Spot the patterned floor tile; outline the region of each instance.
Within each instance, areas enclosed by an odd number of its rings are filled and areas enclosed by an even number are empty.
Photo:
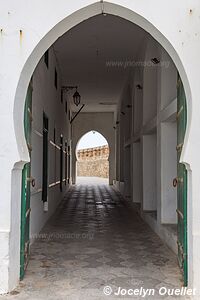
[[[37,299],[82,300],[99,299],[131,299],[125,297],[113,296],[107,297],[103,292],[103,288],[108,285],[116,291],[118,287],[129,288],[158,288],[162,286],[171,287],[180,287],[182,283],[176,257],[161,241],[141,219],[127,202],[111,187],[107,185],[79,185],[71,188],[53,216],[42,231],[52,238],[43,238],[32,244],[30,262],[24,279],[16,290],[16,294],[0,297],[0,299],[32,300]],[[149,295],[148,299],[158,299]],[[142,299],[140,296],[133,299]],[[163,300],[168,298],[162,296]]]

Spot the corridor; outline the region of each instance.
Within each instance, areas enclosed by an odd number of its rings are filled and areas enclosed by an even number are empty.
[[[181,278],[177,263],[177,258],[148,227],[134,211],[130,204],[126,203],[115,189],[105,184],[93,185],[82,185],[72,186],[54,214],[31,247],[31,255],[29,265],[24,279],[18,288],[8,296],[0,297],[0,299],[27,299],[31,300],[42,299],[54,300],[93,299],[142,299],[141,297],[111,296],[107,297],[103,292],[104,286],[110,286],[115,293],[119,287],[128,289],[145,288],[153,288],[157,290],[161,287],[173,288],[181,286]],[[166,297],[146,297],[144,299],[170,299]]]

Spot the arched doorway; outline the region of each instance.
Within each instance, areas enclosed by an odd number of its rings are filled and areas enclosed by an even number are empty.
[[[151,61],[153,65],[145,67],[144,65],[142,87],[138,78],[138,85],[133,87],[132,92],[135,92],[135,88],[143,91],[143,108],[137,111],[141,116],[139,130],[138,136],[134,126],[138,116],[133,116],[130,109],[134,106],[134,114],[137,109],[131,99],[132,95],[129,87],[130,83],[124,87],[121,99],[120,107],[115,117],[113,111],[111,111],[114,120],[116,117],[116,125],[113,121],[113,131],[119,132],[120,138],[119,160],[120,164],[119,172],[117,180],[119,183],[119,191],[123,196],[131,198],[131,149],[131,124],[135,130],[132,132],[134,139],[142,144],[142,152],[143,194],[143,199],[141,199],[141,208],[147,221],[146,215],[153,217],[158,225],[162,227],[162,224],[169,223],[171,226],[169,219],[172,209],[168,212],[167,217],[164,214],[166,210],[159,212],[158,208],[157,185],[157,181],[156,177],[158,173],[156,169],[157,165],[157,151],[156,146],[159,134],[158,129],[160,115],[163,113],[161,108],[168,109],[172,99],[170,98],[164,103],[160,103],[161,109],[157,111],[158,103],[158,94],[157,90],[158,82],[157,78],[159,72],[156,67],[160,62],[160,58],[156,57],[161,57],[163,62],[164,52],[157,50],[159,44],[143,31],[144,37],[147,41],[144,58],[147,62]],[[187,202],[181,203],[180,207],[177,207],[178,217],[178,226],[181,237],[178,239],[179,245],[178,251],[179,255],[180,265],[184,270],[185,285],[187,282],[187,239],[186,235],[187,229],[186,223],[187,217],[187,212],[185,209]],[[59,180],[56,173],[56,182],[49,182],[49,188],[59,183],[60,191],[62,191],[63,173],[62,164],[63,166],[63,133],[61,133],[59,146],[53,139],[54,147],[59,147],[60,153],[60,168],[59,173],[61,174]],[[73,104],[71,104],[72,109],[69,113],[69,120],[72,125],[72,131],[73,133],[78,129],[80,135],[82,131],[84,123],[80,121],[82,114],[78,111],[73,110]],[[48,174],[47,170],[48,166],[44,167],[44,159],[48,160],[48,152],[43,158],[43,174],[42,193],[42,199],[45,205],[49,206],[48,202],[51,197],[47,195],[48,183]],[[48,138],[44,140],[50,126],[46,126],[46,120],[49,120],[48,112],[44,111],[45,120],[43,120],[43,151],[47,148]],[[92,18],[82,24],[83,28],[94,27],[86,25],[87,23],[98,22],[101,24],[104,16],[100,15]],[[59,88],[58,71],[55,67],[54,76],[54,87],[57,92]],[[115,22],[116,16],[106,16],[106,22]],[[85,91],[85,98],[89,97],[86,103],[86,109],[90,105],[92,110],[92,103],[90,103],[90,98]],[[53,46],[58,54],[60,50],[60,40]],[[89,123],[89,115],[93,114],[88,110],[84,112],[88,114],[88,119],[86,115],[85,123],[92,127]],[[95,59],[99,70],[99,62],[99,49],[97,49]],[[106,68],[113,68],[113,61],[106,61]],[[75,86],[62,86],[61,91],[67,91]],[[71,95],[62,93],[61,103]],[[28,256],[27,251],[28,239],[24,245],[24,255]],[[183,189],[177,193],[182,195],[186,189],[184,184],[188,185],[184,179]],[[106,131],[107,127],[100,116],[100,124]],[[72,145],[76,145],[75,142],[78,137],[71,135]],[[97,74],[97,82],[100,81],[100,75],[105,73],[100,70]],[[93,116],[96,124],[97,113],[100,113],[97,108]],[[133,34],[141,30],[139,27],[134,27]],[[186,109],[184,105],[181,112],[186,117]],[[116,76],[115,80],[119,84],[119,78],[117,72],[115,72]],[[106,106],[107,102],[101,102],[95,104]],[[79,86],[83,86],[80,79],[76,79]],[[45,63],[48,70],[49,64],[46,60],[46,52],[45,54]],[[172,84],[173,92],[176,85],[176,79]],[[122,27],[123,22],[121,18],[119,22],[119,27]],[[176,215],[171,223],[176,225]],[[173,79],[175,79],[174,74],[175,66],[172,71]],[[173,207],[176,207],[175,198],[174,196]],[[28,208],[25,215],[28,216],[28,212],[32,207]],[[24,180],[26,181],[32,178],[27,176]],[[188,200],[184,193],[183,200]],[[162,87],[162,70],[161,72],[161,89]],[[172,115],[170,114],[169,119],[175,114],[174,110]],[[164,189],[161,181],[161,191]],[[45,181],[46,191],[44,191],[44,183]],[[185,222],[182,222],[181,217],[182,215]],[[177,183],[180,188],[180,183],[177,179]],[[63,57],[60,51],[61,61]],[[168,98],[168,90],[165,96]],[[181,119],[185,125],[185,119]],[[171,131],[175,132],[175,126]],[[180,175],[181,181],[184,175]],[[161,203],[161,209],[165,205]],[[35,222],[32,217],[33,223],[33,228]],[[69,102],[67,99],[66,103],[68,106]],[[183,133],[181,134],[183,144]],[[44,200],[43,198],[44,193],[46,195]],[[63,40],[65,40],[65,36],[62,36]],[[136,71],[133,76],[137,76]],[[171,148],[175,148],[174,143]],[[138,101],[137,96],[134,100]],[[57,156],[55,162],[57,165]],[[166,190],[170,189],[168,185]],[[134,190],[133,192],[133,201],[134,199]],[[168,83],[167,79],[164,84]],[[172,95],[174,100],[175,94]],[[110,105],[113,106],[112,100]],[[88,74],[88,82],[90,81]],[[66,115],[68,111],[66,107]],[[110,80],[110,85],[113,83]],[[72,153],[75,154],[72,148]],[[101,25],[99,27],[101,32]],[[185,94],[184,91],[180,93]],[[31,164],[34,163],[32,159]],[[104,80],[103,75],[101,78]],[[109,113],[107,111],[103,113]],[[77,124],[79,121],[79,127]],[[161,148],[161,154],[163,154]],[[174,161],[171,163],[174,165]],[[159,219],[160,212],[160,221]],[[87,51],[86,56],[87,59]],[[115,68],[115,60],[114,65]]]
[[[77,145],[76,150],[77,164],[76,168],[77,172],[77,181],[76,179],[77,184],[95,182],[105,184],[109,184],[109,146],[107,140],[99,133],[95,131],[91,131],[82,136]]]
[[[37,43],[37,46],[35,50],[31,52],[31,54],[29,58],[24,65],[18,84],[15,100],[14,118],[15,126],[15,132],[17,139],[19,153],[20,159],[20,163],[16,165],[16,169],[23,164],[22,162],[28,161],[28,152],[23,131],[23,121],[22,123],[23,115],[23,105],[25,100],[26,88],[35,67],[45,50],[57,39],[59,35],[65,32],[71,27],[80,22],[84,19],[92,16],[99,13],[99,8],[103,6],[99,6],[99,4],[95,4],[90,7],[86,8],[81,11],[77,12],[77,18],[71,19],[70,26],[66,18],[62,23],[64,26],[65,20],[67,24],[66,28],[60,24],[54,28],[50,28],[52,29],[51,33],[46,35],[44,39]],[[184,83],[187,98],[189,105],[191,99],[189,83],[181,61],[177,53],[172,46],[167,38],[166,38],[151,24],[143,17],[127,9],[113,4],[107,3],[104,8],[108,13],[116,14],[130,21],[133,21],[139,25],[143,28],[147,30],[162,44],[173,59],[180,73]],[[188,104],[188,122],[190,125],[190,107]],[[98,8],[96,12],[94,8]],[[86,15],[83,14],[85,11]]]
[[[172,175],[176,175],[174,168],[170,168],[167,180],[171,179],[171,185],[168,181],[164,188],[165,180],[163,180],[162,165],[163,161],[159,161],[158,154],[159,150],[163,159],[164,155],[162,138],[162,134],[159,135],[159,127],[169,119],[174,119],[176,112],[175,106],[176,102],[176,91],[177,71],[169,56],[163,48],[159,48],[159,44],[150,36],[139,28],[120,18],[110,15],[105,18],[101,15],[89,19],[73,29],[56,42],[54,48],[62,64],[66,50],[63,54],[63,44],[71,42],[73,51],[75,53],[74,45],[72,35],[76,41],[81,39],[79,28],[87,32],[97,23],[99,32],[97,34],[100,40],[102,27],[102,24],[109,25],[115,22],[120,29],[132,27],[130,34],[139,36],[143,34],[147,44],[144,48],[144,56],[140,57],[145,60],[142,66],[143,77],[142,81],[134,68],[134,75],[137,79],[138,83],[131,86],[130,78],[123,88],[123,92],[119,97],[120,104],[117,102],[117,111],[115,115],[113,98],[117,96],[115,93],[111,98],[111,102],[106,101],[101,102],[93,100],[100,95],[100,91],[107,91],[105,78],[103,75],[108,76],[105,71],[106,68],[120,67],[121,62],[116,61],[107,61],[102,72],[100,52],[104,50],[102,41],[97,39],[100,45],[97,49],[93,61],[96,65],[97,75],[92,68],[90,71],[84,64],[90,56],[87,48],[83,53],[87,59],[78,61],[82,68],[94,77],[95,81],[95,89],[92,84],[89,90],[91,79],[89,75],[83,77],[84,73],[79,72],[75,77],[71,69],[71,78],[77,78],[78,86],[65,86],[61,87],[61,91],[66,91],[66,94],[62,94],[61,103],[65,103],[68,108],[69,103],[72,108],[69,114],[69,119],[71,126],[72,157],[75,156],[74,162],[76,159],[76,141],[87,128],[95,128],[102,127],[102,132],[109,130],[111,135],[119,134],[119,171],[116,175],[117,187],[123,196],[131,199],[131,185],[132,181],[131,177],[136,165],[132,164],[132,146],[138,142],[142,144],[142,148],[140,152],[142,156],[142,198],[140,198],[140,207],[146,221],[150,217],[155,221],[158,228],[158,232],[162,238],[163,224],[173,225],[177,223],[177,217],[175,212],[176,206],[176,193],[173,189],[172,184]],[[186,223],[179,219],[182,214],[184,221],[187,217],[187,211],[183,209],[186,203],[177,208],[179,224],[182,224],[180,229],[181,237],[179,240],[179,252],[180,266],[186,265],[183,270],[187,270],[187,239],[186,234],[187,230]],[[83,95],[85,95],[85,102],[81,108],[76,111],[76,103],[70,103],[70,95],[68,91],[75,88],[82,90]],[[175,151],[176,143],[170,143],[175,140],[176,126],[172,126],[173,138],[167,138],[173,151],[173,158]],[[121,78],[118,72],[108,71],[115,76],[114,86],[116,91]],[[165,65],[163,69],[159,69],[165,61],[165,56],[171,63],[169,74]],[[161,100],[160,102],[158,90],[158,74],[161,78]],[[161,210],[159,210],[159,197],[157,195],[159,183],[161,188]],[[185,104],[180,112],[185,117],[181,119],[185,125],[186,108]],[[55,69],[54,84],[57,91],[58,84],[56,67]],[[170,158],[167,162],[175,167],[178,160]],[[166,112],[172,104],[173,109],[166,118]],[[142,99],[136,94],[136,89],[142,92]],[[161,168],[161,175],[157,170],[157,166],[160,162]],[[63,151],[63,140],[60,144],[59,150]],[[161,149],[158,149],[156,145],[159,141],[161,145]],[[184,180],[183,189],[180,194],[185,190],[186,181]],[[134,202],[135,193],[133,188],[132,198]],[[119,48],[120,55],[124,55],[123,50]],[[109,85],[112,86],[113,82],[109,77]],[[161,176],[161,183],[157,180],[157,176]],[[138,185],[138,180],[135,175],[135,184]],[[135,46],[133,44],[130,51],[133,56],[132,51]],[[165,93],[165,85],[170,86]],[[137,103],[142,100],[142,108]],[[172,194],[172,204],[168,205]],[[76,170],[75,165],[73,170],[76,178]],[[104,108],[109,105],[111,106],[110,110]],[[100,81],[101,89],[96,85]],[[62,175],[59,183],[62,187]],[[73,61],[74,56],[67,56]],[[68,66],[70,67],[70,62],[66,60]],[[169,206],[166,212],[164,206]],[[184,272],[186,285],[187,277]],[[77,67],[73,63],[74,71]],[[115,152],[112,146],[111,153]],[[107,38],[106,33],[104,33],[105,40]],[[62,69],[65,75],[66,70]],[[164,200],[165,193],[168,193]],[[187,197],[182,197],[186,201]],[[180,136],[184,137],[183,132]],[[184,94],[183,90],[180,94]],[[94,122],[95,126],[91,126]],[[78,58],[78,51],[76,55]],[[178,185],[180,188],[180,181]]]

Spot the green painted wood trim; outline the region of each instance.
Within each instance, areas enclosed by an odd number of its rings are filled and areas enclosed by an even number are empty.
[[[20,230],[21,235],[20,242],[20,280],[23,279],[25,272],[25,267],[27,266],[29,253],[30,237],[30,232],[29,234],[30,226],[30,216],[26,216],[26,212],[30,207],[30,182],[26,179],[31,176],[31,164],[27,163],[24,167],[22,171],[22,175],[21,196],[21,226]],[[24,127],[26,140],[27,144],[31,145],[31,135],[32,127],[31,123],[32,119],[31,120],[32,106],[32,87],[30,82],[27,92],[24,110]],[[30,157],[31,159],[31,152],[29,152]],[[25,250],[27,250],[27,254],[26,255]],[[26,247],[27,244],[27,249]]]
[[[177,190],[177,206],[178,210],[182,213],[182,219],[179,215],[178,218],[178,258],[179,264],[183,272],[183,276],[184,286],[188,286],[188,243],[187,238],[188,240],[187,233],[187,171],[184,164],[179,162],[181,154],[181,151],[177,151],[177,174],[178,178],[182,178],[182,181],[178,183]],[[184,89],[183,84],[179,75],[178,76],[178,81],[177,88],[178,86],[177,101],[177,111],[179,112],[177,115],[177,144],[179,145],[184,143],[185,134],[187,123],[187,108],[186,97]]]

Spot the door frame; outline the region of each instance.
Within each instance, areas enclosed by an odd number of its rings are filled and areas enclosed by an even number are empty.
[[[177,237],[178,255],[178,259],[179,265],[183,275],[184,286],[188,286],[188,227],[187,229],[188,223],[187,200],[188,186],[187,188],[188,183],[187,172],[186,166],[180,162],[181,154],[184,143],[185,135],[187,124],[187,102],[184,88],[183,83],[179,74],[178,73],[177,88],[177,148],[176,146],[177,154],[177,176],[175,180],[175,186],[177,186]]]
[[[22,171],[21,197],[21,228],[20,235],[21,233],[20,244],[20,279],[23,280],[27,266],[29,261],[30,249],[30,215],[31,209],[30,205],[31,189],[31,183],[34,187],[35,182],[31,175],[31,153],[32,149],[31,145],[32,125],[32,89],[33,91],[32,85],[31,81],[27,90],[26,100],[24,110],[24,128],[27,146],[28,147],[30,162],[26,163]]]

